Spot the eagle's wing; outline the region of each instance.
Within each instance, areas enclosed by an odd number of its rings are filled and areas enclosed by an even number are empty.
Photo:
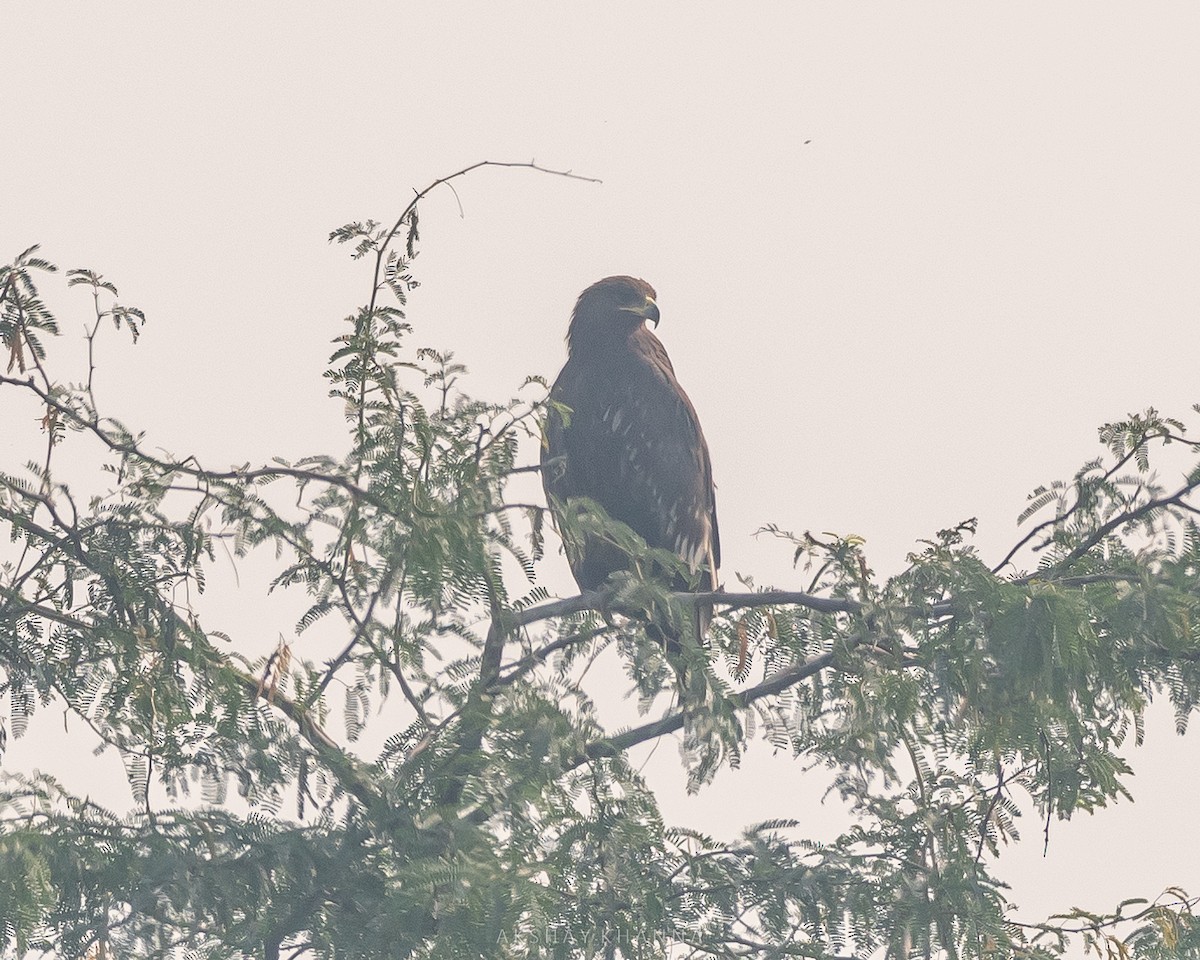
[[[640,398],[644,414],[628,432],[626,482],[650,507],[653,520],[644,529],[658,529],[658,537],[644,536],[648,543],[670,550],[685,559],[694,572],[706,567],[709,580],[701,586],[716,590],[720,551],[712,470],[708,448],[694,406],[676,379],[667,353],[657,338],[647,331],[638,340],[653,380],[629,400],[636,407]]]

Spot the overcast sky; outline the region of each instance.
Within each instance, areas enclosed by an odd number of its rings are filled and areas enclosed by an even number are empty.
[[[975,515],[984,557],[1002,557],[1027,492],[1096,456],[1095,427],[1150,405],[1182,416],[1198,400],[1200,157],[1200,5],[1173,3],[630,3],[209,3],[27,4],[4,24],[0,258],[39,241],[50,260],[103,271],[150,318],[140,345],[102,341],[97,390],[101,405],[164,447],[215,465],[344,449],[342,414],[319,377],[341,319],[364,300],[370,277],[325,237],[350,219],[394,219],[418,187],[480,159],[526,160],[603,179],[599,185],[515,170],[480,170],[425,201],[411,317],[420,343],[451,349],[469,366],[474,393],[504,399],[532,372],[552,377],[566,357],[562,339],[573,298],[590,282],[615,272],[643,276],[659,290],[660,334],[702,419],[714,460],[727,584],[737,572],[796,587],[788,550],[752,535],[762,524],[864,536],[873,569],[895,574],[918,538]],[[1179,826],[1194,815],[1200,753],[1161,710],[1151,712],[1150,745],[1133,754],[1135,803],[1054,828],[1046,859],[1032,818],[1001,867],[1029,920],[1074,903],[1101,911],[1175,883],[1200,892],[1200,838]],[[673,748],[661,749],[651,772],[669,817],[722,835],[769,815],[811,819],[816,834],[836,820],[794,762],[757,743],[743,765],[696,798],[685,798]],[[0,417],[3,469],[33,456]],[[56,300],[73,335],[87,312],[86,296]],[[32,737],[12,747],[7,764],[44,762]],[[565,562],[552,554],[545,582],[568,591]],[[78,363],[78,342],[69,339],[55,356]]]

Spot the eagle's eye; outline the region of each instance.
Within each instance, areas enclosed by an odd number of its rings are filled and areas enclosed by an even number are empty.
[[[630,289],[630,296],[623,299],[617,309],[621,314],[630,314],[642,320],[647,320],[657,325],[659,321],[660,315],[656,302],[650,294],[643,291]]]

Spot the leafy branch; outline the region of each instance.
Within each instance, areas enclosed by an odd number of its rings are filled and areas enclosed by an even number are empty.
[[[1047,823],[1128,795],[1123,743],[1142,738],[1142,714],[1153,697],[1170,698],[1181,730],[1200,701],[1200,538],[1194,501],[1200,470],[1164,490],[1150,470],[1165,445],[1197,450],[1182,422],[1150,412],[1101,428],[1106,457],[1031,495],[1022,523],[1049,509],[995,566],[977,556],[970,520],[922,541],[897,575],[875,576],[860,538],[773,533],[792,545],[800,590],[756,586],[702,594],[672,592],[669,574],[677,562],[597,512],[582,515],[631,561],[603,590],[556,600],[536,581],[545,547],[541,507],[507,487],[524,473],[544,401],[533,377],[502,403],[471,397],[467,372],[448,349],[413,348],[405,307],[415,281],[419,202],[480,166],[516,167],[587,180],[530,164],[480,162],[431,183],[388,226],[352,222],[330,235],[373,261],[370,295],[336,337],[326,378],[347,412],[349,452],[220,469],[149,450],[143,437],[99,413],[93,393],[98,333],[107,322],[137,337],[145,316],[115,302],[117,288],[95,271],[68,271],[66,283],[92,291],[83,384],[61,385],[39,339],[58,330],[32,279],[53,266],[27,250],[0,275],[0,330],[11,361],[0,387],[46,411],[47,456],[0,475],[0,516],[16,559],[0,558],[0,682],[16,737],[41,707],[60,703],[121,754],[140,809],[116,816],[42,777],[0,777],[0,931],[21,952],[241,955],[445,958],[602,955],[657,956],[682,943],[697,956],[1020,956],[1044,960],[1065,954],[1071,939],[1149,960],[1198,942],[1189,898],[1019,924],[992,867],[1030,804]],[[852,825],[834,839],[801,838],[797,810],[724,839],[669,825],[629,755],[633,747],[676,736],[691,789],[699,789],[757,739],[829,774]],[[296,636],[324,624],[316,663],[281,633],[272,655],[248,660],[239,639],[202,625],[208,565],[230,547],[233,561],[272,546],[278,563],[268,588],[304,594]],[[100,447],[110,489],[84,499],[49,460],[71,432]],[[696,603],[717,607],[707,647],[666,654],[645,626],[693,617]],[[593,693],[610,687],[617,668],[639,700],[641,723],[611,730]],[[1037,572],[1000,577],[1023,550],[1035,555]],[[236,785],[249,816],[226,803],[226,784]],[[151,778],[176,806],[151,800]],[[343,694],[342,729],[329,720]]]

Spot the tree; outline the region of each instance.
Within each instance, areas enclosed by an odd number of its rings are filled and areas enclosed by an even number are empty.
[[[372,221],[345,225],[330,236],[372,266],[369,301],[345,320],[326,375],[347,412],[349,452],[219,470],[148,448],[142,436],[96,409],[91,346],[108,323],[137,337],[146,318],[96,272],[70,269],[65,282],[93,293],[86,382],[62,383],[48,363],[43,340],[59,331],[37,288],[56,272],[32,247],[0,273],[0,331],[10,358],[2,392],[41,411],[40,459],[0,475],[0,518],[11,544],[0,572],[0,663],[14,737],[42,707],[62,706],[121,757],[139,805],[128,813],[106,810],[48,776],[5,771],[0,796],[0,925],[9,950],[70,956],[465,957],[855,956],[1057,957],[1074,941],[1143,958],[1200,952],[1192,899],[1180,889],[1100,916],[1073,911],[1037,924],[1018,923],[992,869],[1026,799],[1050,822],[1123,796],[1129,768],[1120,753],[1154,695],[1170,697],[1182,732],[1200,696],[1200,537],[1193,502],[1200,466],[1173,489],[1154,480],[1152,457],[1197,447],[1180,421],[1150,411],[1101,428],[1102,453],[1068,480],[1033,492],[1022,519],[1033,524],[1002,562],[990,566],[971,545],[972,520],[930,536],[891,579],[874,576],[857,539],[770,532],[792,543],[803,590],[745,589],[699,596],[717,606],[710,647],[679,652],[699,696],[675,699],[676,672],[643,625],[687,617],[696,597],[664,588],[675,560],[593,510],[577,521],[621,546],[632,562],[604,591],[554,601],[535,581],[544,541],[543,509],[508,497],[512,479],[532,471],[545,383],[532,377],[505,403],[471,398],[452,354],[414,347],[406,313],[422,197],[470,167],[421,190],[390,229]],[[794,811],[723,840],[666,824],[627,751],[680,730],[691,787],[698,790],[754,736],[831,771],[854,824],[832,843],[804,840]],[[249,660],[196,611],[208,569],[226,547],[238,558],[273,547],[280,564],[271,586],[307,594],[296,632],[325,630],[335,645],[324,662],[302,661],[285,639],[268,659]],[[586,669],[601,654],[618,657],[650,716],[619,733],[601,725]],[[58,474],[62,448],[86,442],[103,454],[105,489],[85,500]],[[389,734],[377,749],[366,744],[381,724]],[[1034,573],[1011,566],[1032,554]]]

